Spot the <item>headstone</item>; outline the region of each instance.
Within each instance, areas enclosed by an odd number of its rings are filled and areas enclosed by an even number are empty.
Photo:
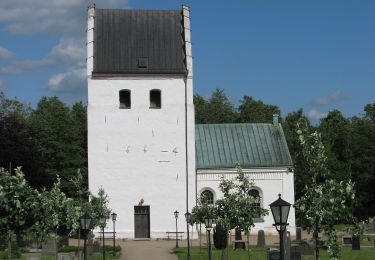
[[[297,227],[296,230],[296,240],[299,241],[302,239],[302,229],[299,227]]]
[[[272,248],[268,248],[267,251],[267,260],[280,260],[280,253],[278,249]]]
[[[296,245],[292,245],[294,246],[291,246],[290,255],[290,260],[301,260],[301,251],[300,246]]]
[[[344,236],[342,237],[343,245],[352,245],[352,237],[350,236]]]
[[[26,260],[40,260],[42,258],[41,253],[28,253],[24,254]]]
[[[93,244],[93,253],[97,253],[103,251],[101,249],[100,242],[99,241],[95,241]]]
[[[360,250],[360,236],[353,236],[352,239],[352,250]]]
[[[235,230],[235,240],[242,240],[241,230],[237,228]]]
[[[284,234],[283,236],[284,252],[284,259],[290,259],[290,248],[291,244],[290,233],[291,232],[287,231],[282,234]]]
[[[72,260],[74,259],[74,255],[73,257],[70,253],[59,253],[58,256],[57,260]]]
[[[56,244],[54,239],[51,239],[46,242],[42,244],[42,256],[55,255],[56,253]]]
[[[264,247],[265,245],[265,234],[264,230],[259,230],[258,232],[257,247]]]

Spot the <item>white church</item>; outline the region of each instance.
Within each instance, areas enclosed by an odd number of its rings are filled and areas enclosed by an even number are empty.
[[[110,208],[117,213],[116,234],[117,238],[146,239],[166,238],[166,233],[175,231],[174,211],[179,211],[178,230],[186,233],[186,221],[183,214],[195,207],[197,198],[203,194],[207,195],[212,203],[222,196],[218,188],[221,176],[231,180],[237,175],[234,166],[238,162],[255,185],[252,195],[261,197],[260,207],[269,209],[268,205],[278,198],[278,192],[287,202],[294,203],[294,177],[291,159],[281,125],[276,117],[268,124],[218,124],[196,125],[194,121],[193,88],[193,66],[189,7],[183,6],[181,10],[152,10],[98,9],[92,4],[88,9],[87,53],[88,103],[88,156],[89,188],[94,193],[102,186],[110,198]],[[253,231],[263,229],[267,233],[276,233],[271,214],[258,220]],[[295,224],[295,209],[291,208],[289,219],[289,230],[294,234]],[[112,225],[108,225],[108,231],[112,231]]]

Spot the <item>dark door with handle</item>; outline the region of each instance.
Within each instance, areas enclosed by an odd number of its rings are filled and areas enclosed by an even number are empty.
[[[150,238],[150,206],[134,206],[134,210],[135,232],[135,238]]]

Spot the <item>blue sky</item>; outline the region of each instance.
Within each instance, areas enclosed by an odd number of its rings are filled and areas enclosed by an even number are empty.
[[[245,94],[268,103],[279,106],[283,116],[302,107],[309,117],[315,121],[325,115],[329,110],[338,109],[346,116],[362,114],[364,105],[375,101],[375,1],[367,0],[316,0],[312,1],[290,0],[241,0],[225,1],[197,0],[187,1],[165,0],[99,0],[95,2],[98,8],[177,9],[184,3],[191,7],[191,22],[194,63],[194,85],[195,93],[208,97],[215,88],[222,88],[236,105]],[[86,100],[85,61],[85,37],[87,0],[1,0],[0,5],[0,89],[9,97],[15,97],[34,106],[42,96],[56,95],[69,104],[79,100]]]

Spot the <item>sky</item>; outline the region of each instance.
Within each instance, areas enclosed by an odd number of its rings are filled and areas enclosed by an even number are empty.
[[[233,103],[237,106],[244,95],[251,96],[268,104],[276,105],[281,109],[282,117],[291,112],[303,108],[306,115],[315,122],[326,115],[329,110],[338,109],[347,117],[361,115],[366,104],[375,102],[375,0],[316,0],[312,1],[290,0],[234,0],[230,1],[214,0],[95,0],[96,8],[173,9],[180,9],[182,4],[189,5],[191,12],[191,25],[193,49],[194,92],[208,98],[215,88],[223,89]],[[0,89],[10,98],[16,98],[35,107],[41,96],[57,96],[69,104],[82,100],[87,103],[86,62],[85,36],[88,0],[0,0]]]

